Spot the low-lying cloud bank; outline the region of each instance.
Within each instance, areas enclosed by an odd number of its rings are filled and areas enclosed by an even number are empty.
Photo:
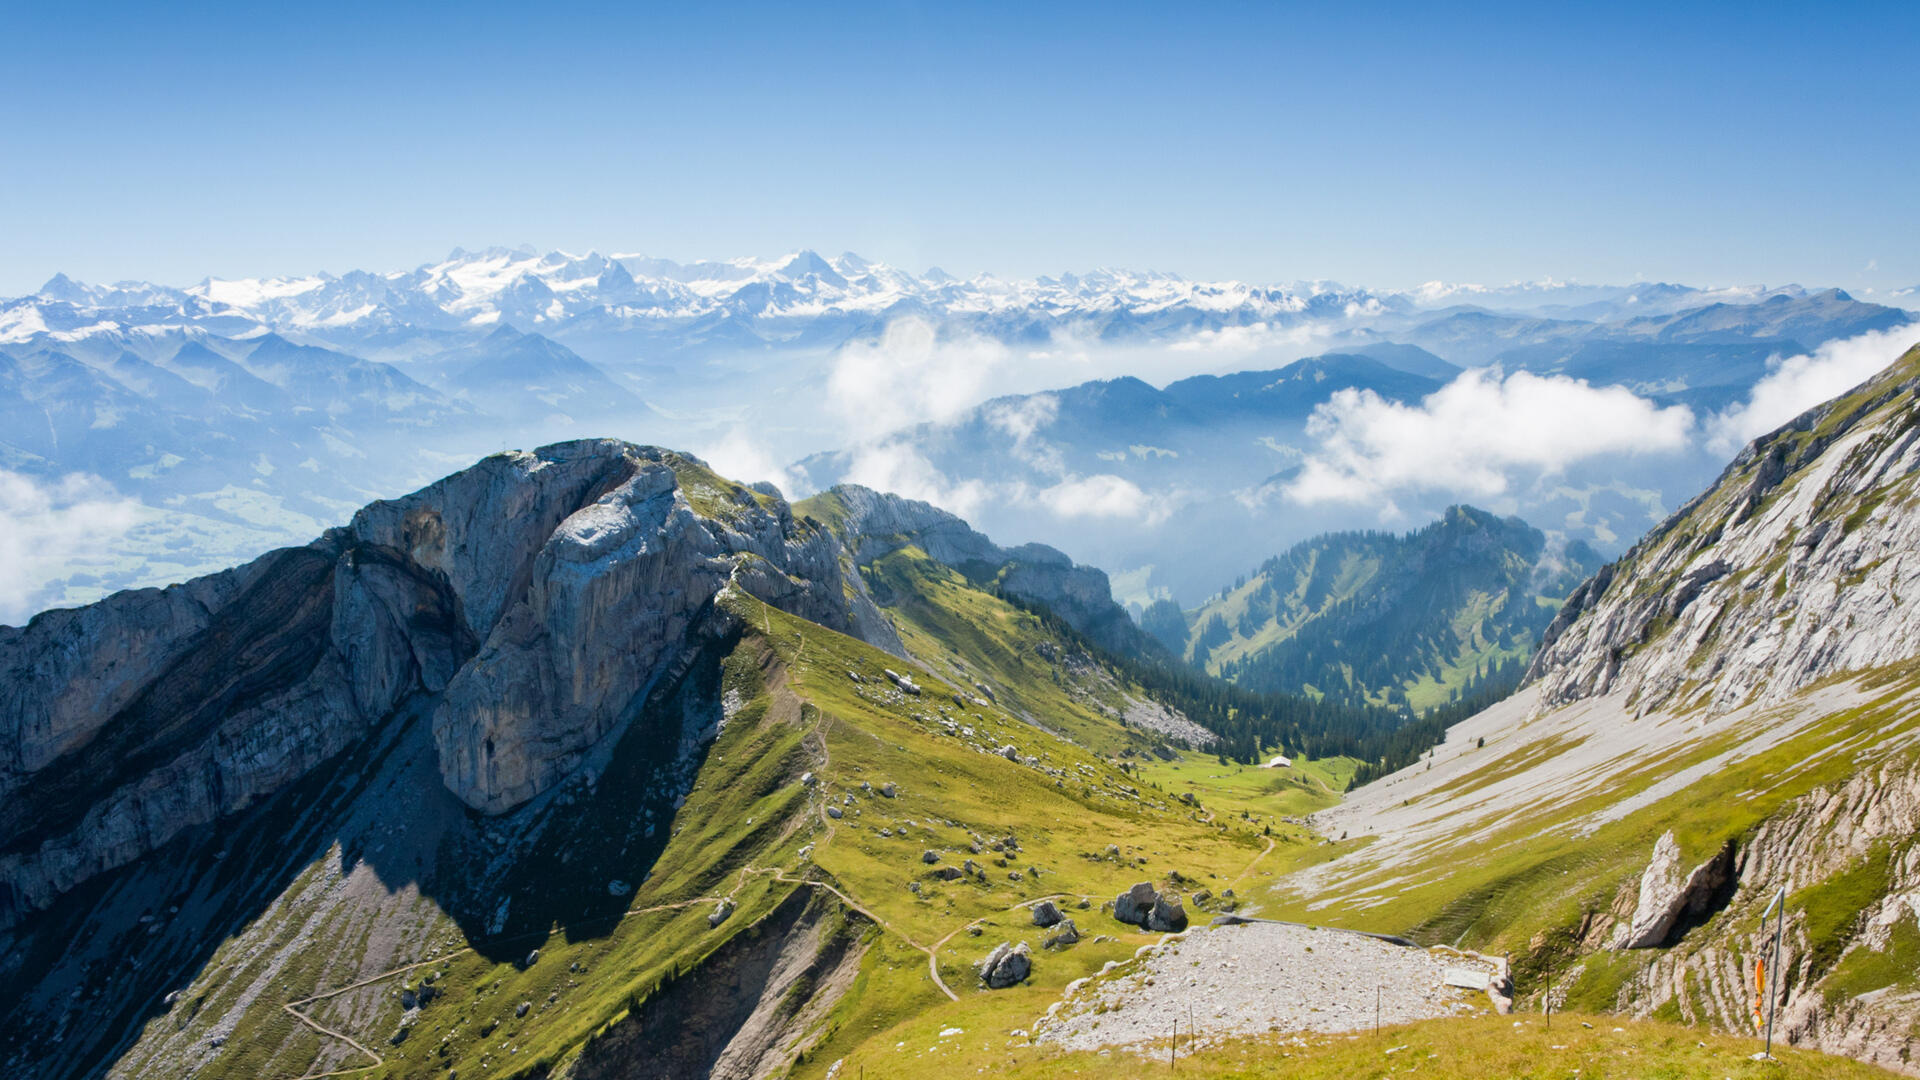
[[[1314,411],[1307,432],[1317,443],[1284,493],[1301,504],[1375,501],[1397,491],[1441,491],[1483,499],[1508,492],[1518,472],[1557,473],[1578,462],[1600,455],[1676,452],[1686,448],[1695,417],[1685,406],[1659,407],[1623,387],[1596,387],[1577,379],[1480,369],[1465,372],[1415,405],[1387,401],[1371,391],[1341,390]]]
[[[1885,369],[1920,339],[1920,332],[1911,326],[1870,332],[1855,337],[1827,343],[1811,353],[1773,360],[1770,373],[1755,385],[1748,401],[1717,416],[1709,424],[1709,447],[1717,452],[1728,455],[1754,438],[1778,428],[1810,408],[1842,394]]]
[[[1485,503],[1611,458],[1650,460],[1679,455],[1730,455],[1738,446],[1872,376],[1894,360],[1920,335],[1909,327],[1832,342],[1807,355],[1778,359],[1745,401],[1721,413],[1702,416],[1681,405],[1664,406],[1629,389],[1561,376],[1471,368],[1415,404],[1389,401],[1370,391],[1341,390],[1314,411],[1291,474],[1241,498],[1251,507],[1276,495],[1300,507],[1377,503],[1390,519],[1395,495],[1436,495]],[[992,507],[1031,510],[1057,520],[1158,525],[1205,492],[1151,490],[1117,473],[1076,474],[1047,435],[1059,408],[1053,395],[1031,391],[1129,372],[1158,383],[1205,370],[1241,370],[1285,363],[1261,348],[1302,354],[1313,345],[1291,329],[1252,327],[1233,334],[1198,335],[1186,349],[1158,349],[1152,356],[1059,339],[1025,352],[994,341],[943,339],[929,323],[910,318],[893,323],[878,339],[841,350],[828,381],[828,409],[842,421],[852,446],[844,479],[934,503],[968,518]],[[996,431],[1028,474],[1023,478],[943,472],[924,455],[908,432],[915,424],[954,424],[973,415]],[[736,429],[716,456],[805,493],[807,479],[755,451],[751,434]],[[1193,363],[1198,349],[1214,353],[1205,364]],[[1023,399],[987,400],[1019,391]]]
[[[139,520],[140,508],[98,477],[76,474],[45,482],[12,471],[0,470],[0,624],[22,624],[45,607],[57,592],[47,583],[113,557],[120,541]]]

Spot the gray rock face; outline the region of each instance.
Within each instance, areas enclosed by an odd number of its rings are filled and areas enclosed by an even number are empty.
[[[1614,947],[1624,949],[1654,948],[1666,944],[1683,917],[1692,912],[1705,912],[1715,892],[1727,884],[1733,871],[1732,850],[1728,849],[1683,874],[1680,851],[1673,832],[1669,830],[1658,839],[1651,859],[1639,882],[1637,902],[1632,917],[1616,926]]]
[[[1167,933],[1178,932],[1186,929],[1188,921],[1181,899],[1177,894],[1164,893],[1157,896],[1147,919],[1146,928],[1152,932]]]
[[[850,629],[834,538],[794,520],[786,504],[718,479],[694,458],[609,440],[587,440],[494,456],[409,496],[373,504],[305,547],[274,551],[245,566],[167,589],[126,591],[84,608],[46,612],[24,627],[0,627],[0,928],[92,876],[153,850],[175,835],[282,789],[405,707],[431,707],[441,775],[450,791],[476,810],[495,814],[514,809],[571,773],[598,744],[617,735],[656,681],[677,672],[729,619],[711,603],[728,585],[835,629]]]
[[[1080,934],[1073,920],[1069,918],[1062,918],[1055,927],[1054,932],[1048,935],[1043,942],[1043,948],[1054,949],[1076,944],[1080,941]]]
[[[1034,925],[1044,928],[1053,926],[1061,922],[1065,917],[1055,903],[1051,900],[1044,900],[1034,905],[1031,914]]]
[[[1004,942],[997,946],[981,961],[974,966],[985,984],[989,989],[999,989],[1013,986],[1026,979],[1031,972],[1031,951],[1026,943],[1012,944]]]
[[[1150,882],[1139,882],[1117,896],[1114,905],[1114,917],[1121,922],[1146,927],[1159,895]]]
[[[1920,516],[1908,502],[1920,463],[1920,420],[1912,406],[1920,385],[1920,353],[1911,353],[1875,379],[1746,446],[1713,487],[1655,529],[1621,560],[1576,590],[1548,630],[1527,677],[1541,686],[1541,710],[1608,693],[1626,694],[1637,713],[1701,704],[1720,712],[1749,701],[1774,703],[1829,675],[1902,661],[1920,652]]]

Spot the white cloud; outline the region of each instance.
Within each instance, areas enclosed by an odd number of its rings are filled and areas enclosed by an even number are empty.
[[[1151,496],[1134,483],[1114,474],[1096,474],[1068,479],[1031,493],[1026,499],[1048,510],[1058,517],[1123,520],[1152,526],[1164,521],[1172,511],[1167,500]]]
[[[769,481],[779,486],[788,497],[794,497],[797,490],[804,486],[788,467],[782,465],[774,453],[743,425],[736,425],[715,441],[697,445],[695,451],[717,474],[741,482]]]
[[[849,441],[872,440],[918,424],[951,422],[988,399],[1007,395],[1032,394],[1094,380],[1131,376],[1158,385],[1193,375],[1276,368],[1325,349],[1337,325],[1318,320],[1291,327],[1265,323],[1200,331],[1166,344],[1119,347],[1072,332],[1059,332],[1035,348],[1015,348],[981,337],[942,338],[935,325],[918,317],[892,321],[876,340],[849,342],[835,353],[827,381],[829,412],[838,426],[836,434]],[[1036,413],[1048,403],[1024,405],[1020,415],[990,413],[986,418],[1017,439],[1042,429],[1051,417]]]
[[[851,435],[869,439],[922,421],[951,422],[985,397],[1012,355],[1004,345],[984,338],[941,340],[933,324],[912,317],[892,322],[877,341],[849,343],[838,352],[828,385],[830,401]]]
[[[1505,493],[1518,473],[1551,474],[1596,456],[1685,450],[1695,418],[1685,406],[1660,408],[1622,387],[1595,388],[1583,380],[1519,373],[1503,378],[1496,369],[1466,371],[1415,406],[1387,401],[1370,391],[1341,390],[1315,410],[1307,429],[1317,443],[1284,493],[1298,503],[1386,501],[1391,492],[1429,490],[1482,499]]]
[[[140,508],[98,477],[75,474],[45,483],[15,472],[0,469],[0,623],[22,623],[57,598],[57,581],[112,556],[119,540],[138,522]]]
[[[994,493],[988,485],[976,478],[955,484],[907,442],[893,439],[863,445],[853,452],[853,459],[843,479],[847,482],[928,502],[964,518],[971,518]]]
[[[1711,447],[1719,453],[1729,453],[1756,437],[1776,429],[1809,409],[1844,393],[1883,370],[1920,339],[1920,329],[1908,326],[1826,343],[1809,355],[1804,354],[1772,361],[1770,373],[1755,384],[1747,402],[1730,408],[1710,421]]]

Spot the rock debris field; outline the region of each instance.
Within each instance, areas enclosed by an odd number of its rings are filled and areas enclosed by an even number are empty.
[[[1144,951],[1145,955],[1106,974],[1076,983],[1036,1028],[1035,1038],[1078,1051],[1168,1039],[1177,1018],[1184,1046],[1190,1023],[1205,1037],[1274,1032],[1336,1033],[1368,1029],[1374,1024],[1377,986],[1382,1025],[1456,1015],[1479,1015],[1492,1010],[1486,993],[1446,986],[1447,971],[1465,969],[1493,974],[1494,964],[1457,953],[1402,946],[1355,933],[1272,923],[1252,923],[1200,929]]]

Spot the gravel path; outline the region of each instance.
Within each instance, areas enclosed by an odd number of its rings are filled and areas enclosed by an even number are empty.
[[[1177,1017],[1184,1045],[1190,1016],[1203,1035],[1312,1031],[1326,1033],[1362,1030],[1374,1025],[1376,986],[1380,989],[1380,1017],[1383,1024],[1491,1011],[1487,994],[1443,986],[1443,972],[1450,967],[1492,971],[1492,965],[1456,954],[1396,945],[1359,934],[1278,924],[1251,923],[1198,930],[1156,948],[1108,977],[1089,980],[1056,1005],[1036,1036],[1075,1050],[1132,1044],[1169,1037]]]

